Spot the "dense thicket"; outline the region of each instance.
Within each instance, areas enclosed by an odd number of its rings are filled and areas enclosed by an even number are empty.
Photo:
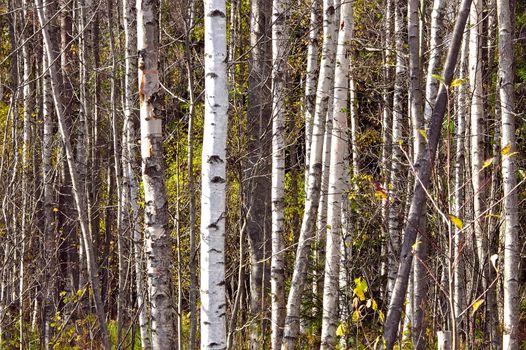
[[[521,0],[204,0],[161,1],[157,0],[0,0],[0,349],[44,349],[93,348],[146,349],[414,349],[520,349],[526,341],[526,305],[524,243],[526,237],[524,115],[526,104],[526,3]]]

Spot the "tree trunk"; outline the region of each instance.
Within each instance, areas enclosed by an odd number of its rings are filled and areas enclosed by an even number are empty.
[[[388,222],[388,262],[387,301],[391,296],[397,276],[398,256],[400,251],[401,229],[401,222],[403,215],[403,194],[404,190],[402,178],[404,175],[402,170],[403,156],[402,148],[404,107],[403,106],[404,82],[406,71],[403,52],[404,38],[404,21],[405,5],[403,0],[395,0],[394,11],[394,18],[395,27],[394,31],[395,41],[395,52],[396,58],[394,95],[393,100],[392,127],[392,133],[391,140],[392,148],[391,153],[392,155],[390,177],[389,205]]]
[[[473,203],[474,211],[473,216],[479,269],[485,279],[484,267],[486,258],[487,240],[485,236],[483,210],[483,195],[486,190],[482,187],[483,181],[483,175],[481,171],[484,159],[484,138],[483,129],[484,121],[482,73],[481,41],[482,23],[481,19],[482,5],[482,0],[474,0],[470,12],[469,57],[469,79],[471,94],[470,154],[473,195]],[[483,289],[488,285],[483,280]]]
[[[434,0],[431,16],[431,23],[429,45],[429,59],[427,69],[426,85],[425,90],[424,115],[425,123],[428,124],[432,114],[439,85],[440,81],[432,76],[439,73],[439,64],[441,60],[443,49],[443,35],[444,27],[443,22],[444,20],[446,0]]]
[[[419,0],[408,0],[408,33],[409,55],[409,85],[410,96],[409,105],[412,128],[413,146],[413,161],[415,170],[418,171],[420,164],[417,162],[421,157],[425,149],[425,145],[426,141],[422,132],[425,128],[425,123],[421,84],[422,77],[420,57],[421,47],[419,23]],[[412,341],[416,349],[426,349],[424,318],[424,310],[426,302],[427,288],[427,270],[426,272],[428,239],[426,231],[426,218],[423,214],[418,224],[418,235],[420,242],[415,249],[416,257],[413,264],[413,288],[412,299],[409,303],[413,304],[413,314],[409,316],[412,318],[411,326],[411,333]],[[436,94],[429,97],[434,99]]]
[[[502,163],[503,188],[504,236],[504,279],[503,349],[510,350],[515,350],[519,348],[519,297],[518,288],[519,244],[518,236],[519,230],[517,183],[515,159],[514,153],[517,147],[515,137],[515,118],[514,73],[514,62],[512,12],[510,8],[510,0],[497,0],[498,26],[499,75],[499,91],[501,114],[502,131],[501,146],[503,150]],[[508,148],[507,154],[503,151]]]
[[[133,246],[135,280],[135,286],[137,298],[138,318],[141,343],[142,348],[146,350],[151,349],[151,342],[149,333],[148,306],[146,295],[144,268],[144,256],[142,231],[140,223],[138,202],[139,186],[136,169],[136,156],[137,152],[135,131],[136,127],[136,116],[133,110],[134,99],[133,94],[136,85],[136,62],[133,56],[135,54],[137,45],[135,28],[134,23],[136,16],[136,9],[133,0],[123,0],[123,14],[125,49],[124,103],[124,129],[126,133],[126,156],[123,163],[123,173],[125,180],[129,187],[129,196],[126,200],[129,204],[124,207],[130,209],[131,220],[130,227]]]
[[[163,144],[162,121],[159,109],[160,102],[158,61],[159,53],[159,28],[158,19],[160,4],[158,0],[137,0],[136,6],[137,14],[137,48],[139,56],[138,66],[141,136],[142,177],[144,188],[145,214],[144,218],[145,232],[145,247],[148,283],[151,308],[151,333],[152,349],[176,349],[174,322],[174,310],[172,290],[172,241],[168,227],[168,208],[163,157]]]
[[[458,88],[457,97],[457,103],[455,133],[455,141],[456,139],[455,151],[453,188],[453,215],[459,218],[465,218],[464,202],[466,197],[464,188],[465,180],[465,143],[467,104],[466,106],[468,91],[466,83],[462,83]],[[463,278],[464,260],[465,255],[463,252],[466,244],[466,240],[464,236],[464,231],[455,226],[454,249],[454,289],[453,299],[454,309],[454,314],[457,319],[457,334],[452,334],[458,343],[460,340],[458,336],[460,330],[462,326],[460,315],[464,308],[465,290]],[[463,38],[460,62],[459,77],[464,82],[467,78],[467,68],[466,63],[468,55],[469,31],[466,31]]]
[[[287,77],[288,37],[287,16],[290,3],[286,0],[274,0],[272,11],[272,51],[273,57],[272,80],[272,185],[271,193],[272,213],[271,285],[271,349],[279,349],[283,333],[285,313],[285,257],[283,237],[284,232],[285,186],[285,124],[285,102]]]
[[[70,131],[65,124],[65,119],[62,110],[62,101],[59,89],[60,83],[55,65],[50,65],[49,72],[50,72],[52,93],[59,126],[59,129],[65,149],[69,169],[73,188],[73,192],[79,221],[81,229],[82,239],[84,243],[89,278],[92,290],[96,313],[100,328],[103,344],[105,349],[110,349],[110,341],[107,329],[104,308],[101,297],[101,291],[97,264],[92,245],[93,240],[90,235],[86,213],[86,208],[85,193],[81,190],[71,144],[71,136]],[[41,0],[35,0],[35,4],[37,9],[40,22],[45,43],[45,48],[48,62],[53,62],[55,58],[53,54],[53,45],[48,29],[45,25],[47,22],[47,17],[44,12]]]
[[[309,163],[310,159],[312,135],[315,109],[316,103],[316,89],[319,70],[318,64],[319,46],[319,40],[320,22],[319,13],[321,0],[312,0],[310,8],[309,42],[307,50],[307,63],[305,81],[305,108],[304,112],[305,118],[305,185],[304,185],[306,193],[307,189],[309,175]]]
[[[205,115],[202,157],[201,229],[201,244],[200,248],[201,272],[201,349],[222,349],[226,347],[226,321],[224,249],[225,245],[225,221],[226,217],[225,208],[226,182],[226,146],[228,119],[228,97],[226,60],[227,56],[226,39],[226,8],[224,0],[206,0],[204,4],[205,24],[205,98]]]
[[[417,236],[419,223],[423,214],[423,209],[426,199],[425,189],[429,188],[431,171],[439,140],[447,99],[447,90],[452,80],[461,43],[463,31],[468,17],[471,0],[464,0],[460,6],[458,18],[453,33],[443,73],[444,83],[440,86],[427,134],[428,138],[427,146],[419,162],[420,166],[416,175],[414,191],[409,212],[408,219],[404,232],[404,239],[400,256],[400,262],[396,282],[390,302],[384,328],[384,337],[387,349],[393,349],[397,338],[399,325],[413,257],[411,252]]]
[[[324,0],[323,5],[324,20],[323,33],[324,39],[318,84],[316,96],[316,106],[314,116],[310,158],[309,163],[309,173],[304,214],[298,244],[294,266],[291,287],[288,295],[284,334],[282,344],[282,350],[292,350],[299,333],[299,328],[301,297],[305,284],[310,248],[310,242],[315,230],[316,212],[318,208],[320,195],[322,164],[323,138],[325,131],[325,116],[327,112],[331,87],[333,83],[334,71],[334,61],[335,39],[333,35],[335,28],[334,18],[335,14],[335,8],[332,0]]]
[[[329,225],[325,230],[319,227],[327,233],[325,268],[325,275],[323,293],[323,312],[321,342],[321,349],[334,349],[336,345],[336,331],[339,322],[338,307],[341,255],[342,217],[343,194],[345,190],[345,183],[344,173],[348,145],[347,128],[347,111],[349,92],[350,45],[353,31],[353,13],[352,8],[353,2],[345,0],[341,6],[340,20],[337,46],[334,88],[333,113],[333,133],[330,148],[331,154],[330,161],[327,221]]]

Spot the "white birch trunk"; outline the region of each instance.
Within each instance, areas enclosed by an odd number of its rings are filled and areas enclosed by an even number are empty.
[[[515,124],[514,66],[512,13],[509,0],[497,0],[498,24],[499,77],[499,89],[502,131],[501,146],[503,150],[510,146],[509,152],[502,155],[503,197],[504,227],[503,231],[504,237],[504,271],[503,282],[504,288],[503,335],[503,350],[515,350],[519,348],[519,300],[518,279],[519,273],[518,268],[520,259],[519,224],[516,168],[514,152],[516,151]]]
[[[145,214],[144,218],[145,232],[145,245],[148,285],[151,308],[151,335],[152,349],[173,349],[177,346],[175,340],[174,311],[172,288],[172,241],[168,227],[167,198],[164,178],[162,120],[157,114],[159,84],[158,59],[159,41],[159,29],[158,22],[159,0],[137,0],[136,4],[137,16],[137,48],[139,56],[138,71],[140,110],[142,174],[144,189]]]
[[[388,263],[387,300],[389,300],[397,277],[398,263],[398,255],[400,250],[401,230],[401,219],[403,208],[401,197],[403,196],[402,168],[403,156],[400,143],[403,137],[403,119],[404,115],[403,106],[404,75],[406,70],[403,55],[403,45],[404,41],[403,32],[404,13],[405,6],[401,0],[396,0],[394,7],[394,17],[395,27],[394,31],[395,39],[396,56],[395,79],[392,120],[392,137],[391,135],[392,154],[390,178],[389,202],[388,219]]]
[[[137,142],[136,137],[134,120],[136,116],[133,112],[133,106],[134,102],[133,95],[135,88],[136,61],[133,57],[136,51],[137,38],[134,24],[136,16],[135,4],[133,0],[123,0],[122,4],[123,8],[124,39],[125,51],[124,102],[124,132],[126,133],[125,156],[123,159],[123,175],[129,188],[128,197],[129,206],[125,206],[131,210],[130,224],[133,249],[135,280],[135,289],[137,297],[138,319],[141,343],[142,348],[146,350],[151,349],[151,344],[149,332],[149,323],[147,317],[149,306],[147,303],[144,269],[144,258],[143,241],[138,200],[139,186],[135,164],[135,159],[138,152],[136,146]]]
[[[272,11],[272,48],[273,58],[272,81],[272,106],[273,120],[272,147],[272,188],[271,192],[272,210],[272,239],[271,274],[271,349],[278,349],[282,338],[285,314],[285,284],[285,256],[283,239],[284,229],[284,210],[285,204],[284,200],[285,160],[285,117],[284,119],[286,88],[286,74],[288,47],[287,9],[290,4],[285,0],[274,0]]]
[[[333,109],[333,126],[330,150],[331,154],[330,161],[327,221],[329,225],[326,229],[327,235],[326,246],[325,275],[323,293],[323,312],[321,342],[321,349],[333,349],[336,345],[336,331],[339,322],[338,311],[340,255],[341,247],[342,223],[341,217],[343,200],[342,194],[345,190],[346,182],[344,176],[346,148],[348,147],[347,138],[347,110],[349,94],[350,43],[352,38],[353,23],[352,0],[342,0],[336,58]]]
[[[204,0],[205,30],[205,95],[204,99],[205,109],[204,137],[203,141],[202,160],[201,228],[201,349],[224,349],[226,345],[226,319],[224,253],[225,223],[226,161],[226,144],[228,120],[228,98],[226,60],[227,56],[226,39],[226,8],[224,0]]]
[[[402,313],[404,299],[406,294],[413,256],[412,251],[418,231],[418,226],[424,211],[426,199],[425,189],[429,187],[432,166],[440,139],[441,127],[446,109],[447,91],[451,83],[461,45],[462,36],[469,13],[469,8],[472,0],[463,0],[459,8],[458,18],[456,22],[443,71],[444,84],[439,87],[435,106],[427,133],[428,139],[426,150],[419,161],[421,165],[418,170],[414,185],[414,191],[404,232],[404,239],[401,252],[397,278],[389,306],[384,328],[384,337],[387,350],[393,349],[398,335],[399,325]]]
[[[444,28],[443,23],[446,1],[444,0],[434,0],[431,16],[431,23],[429,45],[429,59],[427,69],[426,83],[425,92],[424,117],[426,125],[428,124],[433,110],[437,92],[438,91],[439,81],[432,76],[435,74],[440,74],[439,69],[443,49],[442,48],[442,40]]]
[[[413,147],[413,161],[414,167],[417,172],[420,165],[418,161],[425,150],[425,140],[421,131],[425,129],[425,123],[421,83],[422,77],[420,57],[420,53],[421,49],[419,12],[420,0],[408,0],[408,33],[409,55],[409,88],[410,92],[409,107],[412,127]],[[425,341],[424,316],[425,300],[427,292],[427,272],[425,266],[427,258],[427,240],[425,215],[423,215],[418,223],[419,236],[420,242],[415,249],[417,258],[413,263],[413,269],[412,298],[409,302],[413,309],[411,316],[411,336],[415,349],[426,349]],[[436,91],[431,98],[436,99]]]
[[[483,206],[482,199],[484,191],[482,187],[482,174],[481,170],[484,159],[484,147],[483,143],[484,137],[483,133],[484,113],[482,70],[481,43],[482,21],[482,0],[474,0],[471,7],[470,14],[469,57],[468,55],[469,69],[469,80],[471,92],[471,102],[470,147],[471,175],[472,179],[474,216],[474,228],[480,272],[485,276],[484,271],[484,263],[486,252],[487,241],[483,227]]]
[[[54,276],[56,272],[56,262],[54,233],[53,210],[54,206],[53,193],[53,170],[52,163],[53,129],[53,110],[51,93],[50,78],[48,71],[49,65],[45,53],[42,58],[43,78],[42,84],[43,112],[42,110],[44,124],[43,129],[42,154],[43,200],[44,222],[44,254],[46,261],[50,262],[49,267],[45,273],[45,281],[43,313],[43,329],[44,349],[49,350],[51,347],[52,330],[51,323],[51,319],[53,315],[53,299],[55,295],[54,282]],[[44,5],[46,9],[47,2]]]
[[[393,58],[392,41],[393,14],[394,0],[386,0],[385,4],[386,8],[385,25],[384,23],[385,34],[383,42],[385,48],[383,54],[383,77],[384,87],[383,91],[382,122],[382,158],[381,162],[382,166],[382,183],[384,189],[388,189],[391,175],[391,167],[392,135],[392,105],[393,101],[392,90],[392,62]],[[382,245],[382,260],[380,270],[382,276],[388,276],[389,247],[388,229],[390,205],[388,197],[382,201],[382,241],[386,243]]]
[[[309,169],[309,165],[311,149],[312,134],[316,101],[316,89],[319,70],[318,64],[319,44],[319,38],[320,26],[319,13],[321,0],[312,0],[310,11],[309,42],[307,56],[307,68],[305,80],[305,108],[304,112],[305,116],[305,144],[306,148],[305,161],[305,193],[307,190]]]
[[[73,188],[73,192],[76,208],[86,255],[88,275],[93,293],[96,314],[99,324],[102,337],[103,343],[105,349],[110,349],[110,341],[107,329],[104,307],[101,297],[101,292],[97,262],[94,254],[93,245],[93,240],[90,233],[86,216],[86,205],[85,194],[80,187],[76,165],[74,161],[73,149],[70,142],[71,138],[70,131],[65,124],[65,119],[62,110],[62,104],[59,81],[57,70],[55,65],[50,65],[49,71],[50,73],[52,93],[61,136],[64,146]],[[35,0],[35,4],[38,12],[39,21],[42,27],[42,34],[44,38],[45,46],[45,50],[48,62],[54,62],[53,46],[48,29],[45,25],[47,22],[47,17],[44,12],[41,0]]]
[[[307,267],[310,249],[310,242],[315,230],[316,213],[319,205],[321,181],[323,144],[325,128],[325,118],[327,111],[331,87],[333,83],[334,71],[334,57],[335,41],[333,35],[335,28],[334,18],[335,12],[333,0],[323,0],[324,24],[323,28],[324,38],[316,98],[316,103],[309,164],[309,175],[307,188],[305,208],[297,249],[291,286],[287,302],[287,311],[282,346],[283,350],[292,350],[299,333],[301,296],[305,285]]]
[[[28,212],[29,208],[28,197],[30,196],[29,189],[29,166],[30,156],[29,147],[31,127],[30,122],[32,113],[31,106],[32,96],[30,78],[31,67],[30,56],[30,41],[22,45],[23,81],[22,79],[23,89],[22,97],[23,103],[23,133],[22,156],[22,207],[21,230],[20,235],[19,282],[19,344],[21,349],[26,348],[26,341],[24,313],[25,299],[24,301],[26,270],[25,261],[28,232]],[[29,0],[22,0],[22,13],[24,21],[23,39],[29,40],[31,27],[28,17],[30,10]]]
[[[466,121],[468,95],[467,84],[462,83],[458,88],[457,102],[455,136],[456,143],[455,148],[454,172],[453,177],[453,215],[459,218],[463,218],[465,212],[463,208],[465,199],[464,180],[465,182],[465,145]],[[463,256],[462,251],[465,244],[464,232],[455,226],[454,249],[455,268],[454,269],[454,292],[453,297],[454,313],[457,318],[457,330],[462,326],[459,317],[464,308],[464,299],[465,291],[463,277]],[[467,67],[466,63],[468,55],[469,31],[466,31],[463,40],[460,62],[459,77],[462,81],[467,80]],[[458,342],[458,336],[454,335]]]

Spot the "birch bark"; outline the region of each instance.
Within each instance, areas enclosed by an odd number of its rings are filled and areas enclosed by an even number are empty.
[[[133,0],[123,0],[122,4],[123,8],[124,40],[125,57],[124,94],[124,131],[126,134],[126,143],[124,146],[126,149],[125,157],[123,157],[123,173],[129,188],[128,197],[126,201],[130,204],[126,206],[130,211],[130,225],[133,248],[135,281],[135,288],[137,296],[137,307],[139,311],[138,318],[141,343],[142,348],[146,350],[151,349],[151,342],[148,329],[150,325],[147,318],[148,308],[146,295],[144,268],[144,259],[143,240],[140,222],[138,201],[139,185],[137,177],[136,165],[137,143],[135,131],[136,121],[136,116],[133,112],[134,99],[133,94],[136,85],[136,62],[133,56],[135,55],[137,41],[135,28],[136,8]]]
[[[457,101],[455,137],[456,142],[455,147],[454,173],[453,206],[453,213],[456,217],[463,218],[465,213],[464,207],[465,195],[464,185],[465,179],[465,143],[466,123],[467,105],[468,97],[467,84],[463,83],[458,87]],[[455,227],[454,248],[455,267],[454,272],[454,292],[453,296],[454,312],[457,318],[457,331],[462,326],[460,320],[459,316],[463,310],[464,306],[465,291],[463,277],[464,260],[462,251],[466,243],[463,231]],[[459,78],[462,82],[467,80],[467,67],[466,63],[468,55],[469,31],[466,31],[464,35],[461,52]],[[453,335],[455,339],[459,339],[457,335]]]
[[[174,321],[174,310],[172,288],[172,240],[168,228],[167,197],[164,177],[162,120],[158,110],[160,101],[158,61],[159,53],[159,0],[137,0],[136,4],[137,16],[137,29],[138,71],[140,110],[142,174],[145,207],[144,211],[145,239],[145,247],[150,307],[152,349],[172,349],[176,348]]]
[[[43,100],[42,107],[43,122],[42,159],[43,198],[44,234],[44,255],[45,259],[49,264],[44,277],[45,283],[43,295],[43,308],[42,312],[43,324],[43,345],[46,350],[51,349],[51,343],[53,332],[51,325],[51,319],[54,313],[53,303],[56,293],[55,282],[54,277],[58,271],[57,270],[55,230],[54,226],[55,224],[53,216],[55,205],[53,191],[53,167],[52,160],[54,135],[53,110],[53,104],[49,71],[49,64],[45,52],[42,56],[42,68],[43,72],[42,83],[42,96]],[[46,0],[44,3],[44,10],[47,13],[49,2]]]
[[[401,229],[401,220],[403,209],[402,201],[403,191],[402,171],[403,153],[401,148],[401,144],[403,140],[403,123],[404,111],[403,104],[404,82],[406,71],[403,52],[404,38],[404,21],[405,5],[403,0],[395,0],[394,11],[394,19],[395,53],[396,57],[394,94],[393,99],[391,150],[392,155],[390,177],[388,224],[388,264],[387,299],[389,300],[393,290],[395,282],[397,278],[398,255],[400,251]]]
[[[305,116],[305,143],[306,147],[305,160],[305,191],[307,191],[311,147],[313,124],[316,102],[316,89],[319,70],[318,63],[320,22],[319,13],[321,0],[312,0],[310,8],[309,44],[307,50],[307,68],[305,80],[305,108],[304,112]]]
[[[502,344],[504,350],[515,350],[519,348],[519,296],[518,291],[519,241],[519,224],[517,194],[517,183],[515,159],[513,154],[517,147],[515,137],[515,113],[514,79],[513,31],[511,6],[509,0],[497,0],[498,24],[499,78],[499,90],[501,113],[501,127],[502,133],[501,144],[502,150],[510,147],[508,152],[502,156],[503,193],[504,223],[504,283],[503,340]]]
[[[226,319],[224,253],[225,223],[226,146],[228,118],[228,98],[226,60],[227,56],[226,39],[226,11],[225,0],[205,0],[204,4],[205,26],[205,112],[204,135],[202,155],[201,231],[201,349],[224,349],[226,345]]]
[[[271,31],[270,26],[272,1],[260,0],[252,0],[250,16],[250,51],[248,77],[247,134],[247,154],[245,165],[245,194],[247,210],[247,230],[249,242],[249,252],[251,261],[250,272],[250,298],[251,330],[250,337],[251,349],[256,350],[263,347],[265,329],[267,324],[266,308],[269,283],[269,264],[271,221],[271,179],[269,175],[271,171],[270,161],[272,149],[271,130],[271,120],[272,116],[270,76],[271,72]]]
[[[353,2],[349,0],[343,0],[341,5],[340,20],[337,46],[334,88],[333,113],[333,126],[330,151],[331,151],[328,187],[328,204],[327,221],[329,225],[326,229],[327,235],[326,248],[325,275],[323,293],[323,312],[321,342],[321,349],[334,349],[336,345],[336,330],[339,322],[338,307],[340,272],[342,224],[342,212],[343,198],[342,194],[345,190],[346,181],[344,177],[345,157],[348,153],[347,126],[347,110],[349,94],[350,43],[352,38],[353,24],[353,13],[352,8]]]
[[[272,143],[272,188],[271,192],[272,210],[271,287],[271,349],[278,349],[282,338],[285,314],[285,256],[283,239],[284,227],[285,188],[284,184],[285,176],[285,118],[286,75],[288,43],[287,10],[290,4],[287,0],[274,0],[272,11],[272,50],[273,58],[272,81],[272,120],[273,124]]]
[[[335,42],[332,36],[335,29],[334,16],[336,15],[333,0],[324,0],[323,5],[324,20],[323,31],[324,40],[316,98],[316,103],[309,164],[309,176],[307,188],[305,209],[300,233],[294,266],[291,288],[289,292],[287,303],[287,309],[282,347],[283,350],[292,350],[299,333],[301,296],[304,288],[311,240],[314,234],[316,217],[320,196],[323,143],[325,128],[325,116],[327,112],[331,86],[333,82],[334,72],[334,56]]]
[[[433,110],[437,92],[438,91],[439,81],[433,77],[434,74],[438,74],[439,65],[443,50],[442,48],[443,38],[443,21],[445,13],[446,0],[434,0],[431,16],[431,23],[429,45],[429,59],[427,67],[427,71],[425,92],[424,115],[425,123],[428,124]]]
[[[452,79],[460,49],[463,32],[468,18],[471,0],[463,0],[459,8],[459,12],[453,33],[443,72],[444,83],[439,88],[435,105],[428,130],[428,141],[426,149],[422,154],[419,170],[416,175],[414,191],[409,211],[408,220],[404,232],[404,239],[400,256],[400,263],[397,278],[389,304],[388,312],[384,328],[384,336],[387,350],[393,349],[397,338],[400,320],[412,262],[412,247],[415,242],[418,229],[418,224],[424,214],[423,209],[426,199],[425,188],[429,188],[431,170],[440,137],[441,130],[447,99],[447,90]]]
[[[482,23],[481,19],[482,7],[482,0],[474,0],[470,12],[469,57],[468,55],[469,67],[469,80],[471,93],[470,130],[470,154],[473,195],[474,219],[474,228],[479,264],[479,268],[485,279],[484,267],[487,245],[487,239],[485,236],[483,212],[483,196],[484,190],[482,187],[483,180],[481,170],[484,159],[484,139],[483,135],[484,113],[482,70],[481,41]]]
[[[89,278],[92,290],[96,313],[100,328],[103,344],[105,349],[110,349],[110,341],[107,329],[104,307],[101,298],[101,291],[97,264],[93,249],[92,240],[88,226],[88,222],[85,215],[86,209],[85,193],[81,190],[76,167],[74,160],[73,150],[70,142],[71,138],[70,131],[65,124],[65,119],[62,112],[62,106],[61,95],[59,91],[59,80],[56,67],[51,64],[49,70],[50,74],[52,93],[60,132],[66,153],[67,161],[70,173],[77,213],[85,249]],[[48,62],[53,62],[55,58],[53,54],[53,44],[48,29],[45,25],[47,22],[47,17],[44,12],[41,0],[35,0],[36,8],[38,12],[39,21],[42,27],[42,32],[45,43],[45,50]]]

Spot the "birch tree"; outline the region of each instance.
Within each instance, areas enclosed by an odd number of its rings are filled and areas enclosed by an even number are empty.
[[[71,138],[70,131],[65,124],[65,119],[62,112],[62,106],[61,95],[59,91],[59,77],[55,65],[50,64],[49,68],[52,94],[60,132],[66,153],[67,161],[72,183],[75,203],[76,208],[86,255],[89,278],[93,294],[94,303],[105,350],[110,348],[110,341],[108,333],[103,303],[101,299],[101,291],[97,264],[95,258],[91,237],[86,216],[86,207],[85,196],[79,185],[78,175],[74,159],[73,150],[70,141]],[[53,49],[53,42],[46,26],[48,19],[43,9],[41,0],[35,0],[35,5],[38,12],[38,16],[45,44],[45,50],[48,62],[54,62],[55,57],[52,53],[57,51]]]
[[[285,121],[286,71],[288,44],[287,9],[290,4],[287,0],[274,0],[272,10],[272,53],[273,57],[272,80],[272,188],[271,198],[272,202],[272,228],[271,273],[271,349],[279,349],[283,333],[285,313],[285,260],[283,236],[284,232],[285,186]]]
[[[123,0],[122,4],[123,8],[124,39],[125,53],[124,100],[124,132],[126,136],[124,148],[126,152],[123,158],[123,170],[125,181],[128,185],[129,189],[126,201],[130,205],[124,206],[130,210],[131,221],[130,225],[133,242],[133,249],[135,280],[135,288],[137,295],[137,306],[139,310],[138,318],[141,344],[142,348],[147,350],[152,348],[148,329],[149,325],[147,317],[147,312],[149,308],[147,303],[144,270],[144,256],[142,230],[140,225],[138,199],[139,187],[136,170],[136,164],[135,160],[137,151],[136,145],[135,122],[136,116],[133,112],[133,106],[134,102],[133,95],[134,87],[136,83],[136,61],[133,56],[136,51],[137,40],[136,31],[134,25],[136,17],[135,5],[133,0]]]
[[[305,190],[307,190],[308,177],[311,143],[312,137],[313,123],[316,101],[316,93],[317,81],[319,70],[318,64],[319,46],[320,17],[319,14],[321,0],[312,0],[310,7],[309,41],[307,56],[307,64],[305,80],[305,105],[304,109],[305,121],[305,169]]]
[[[250,44],[251,48],[248,63],[248,93],[247,116],[247,152],[244,184],[247,213],[247,229],[251,262],[250,271],[250,311],[252,315],[251,328],[251,349],[255,350],[262,347],[263,336],[266,326],[265,307],[268,303],[269,269],[268,257],[270,252],[271,210],[270,191],[271,193],[270,160],[272,143],[270,130],[272,113],[271,106],[271,90],[269,77],[271,73],[271,52],[270,39],[271,1],[253,0],[250,3]]]
[[[340,272],[340,257],[342,229],[342,218],[343,198],[346,182],[344,177],[345,171],[345,157],[348,153],[347,126],[347,109],[349,94],[350,45],[352,37],[353,21],[352,0],[342,0],[336,56],[333,109],[334,116],[331,143],[331,154],[330,161],[327,221],[329,225],[326,230],[327,234],[326,248],[325,275],[323,293],[323,312],[321,342],[321,349],[334,349],[336,344],[336,330],[339,322],[338,311]]]
[[[334,75],[334,40],[331,36],[334,32],[335,25],[334,20],[335,10],[333,0],[323,0],[323,34],[324,38],[316,98],[316,104],[309,162],[309,175],[303,220],[301,226],[292,279],[291,289],[288,296],[282,350],[293,349],[299,330],[301,296],[305,285],[305,275],[307,268],[310,249],[310,241],[314,234],[316,217],[320,196],[322,164],[323,143],[325,128],[325,116],[327,112],[331,86]]]
[[[397,259],[400,249],[400,239],[402,212],[402,195],[403,191],[401,177],[403,176],[402,171],[403,151],[402,153],[403,125],[403,119],[404,113],[403,104],[404,82],[406,74],[406,64],[404,60],[403,50],[404,38],[404,16],[405,8],[404,1],[400,0],[395,0],[394,9],[394,26],[395,48],[396,61],[395,66],[392,123],[392,134],[391,139],[392,155],[390,175],[390,181],[388,223],[388,265],[387,288],[387,299],[390,299],[396,278],[397,270]]]
[[[145,248],[150,305],[151,329],[151,341],[153,349],[175,349],[174,311],[172,289],[172,241],[168,226],[167,200],[163,154],[163,144],[162,121],[159,111],[159,73],[158,69],[159,31],[158,23],[159,9],[159,0],[137,0],[136,6],[137,14],[137,31],[138,73],[140,108],[142,175],[144,190],[144,202]]]
[[[501,112],[501,132],[503,192],[504,236],[504,286],[503,335],[502,348],[508,350],[514,350],[519,348],[519,298],[518,289],[519,243],[518,239],[519,225],[518,216],[517,183],[515,157],[514,153],[516,149],[515,128],[515,103],[514,80],[513,37],[512,14],[509,0],[497,0],[498,24],[498,51],[500,56],[498,73],[499,79],[499,92]]]
[[[446,107],[447,97],[447,90],[452,80],[461,44],[463,32],[468,18],[471,0],[463,0],[459,8],[459,12],[443,70],[444,83],[440,86],[435,103],[435,108],[432,115],[428,129],[428,141],[426,149],[419,160],[420,166],[415,177],[415,185],[404,233],[404,238],[400,256],[400,262],[396,281],[390,301],[384,328],[384,337],[387,349],[393,349],[397,338],[403,303],[406,294],[413,256],[411,252],[416,239],[419,223],[423,214],[423,209],[426,199],[425,189],[429,187],[431,170],[440,137],[442,123]]]
[[[226,345],[226,317],[224,256],[225,222],[226,144],[228,120],[228,98],[226,60],[227,56],[226,39],[226,6],[224,0],[205,0],[204,4],[205,26],[205,94],[204,99],[205,111],[204,134],[202,157],[201,231],[201,319],[201,349],[224,349]]]
[[[484,221],[483,214],[483,200],[484,188],[482,187],[483,179],[483,173],[480,171],[483,165],[484,157],[483,133],[484,117],[482,71],[481,40],[482,24],[481,18],[482,14],[482,0],[474,0],[470,12],[470,20],[469,53],[468,57],[469,65],[469,82],[471,93],[470,124],[470,145],[471,181],[473,190],[474,228],[480,270],[485,277],[487,275],[483,273],[484,269],[487,242],[483,225]],[[488,286],[484,281],[484,286]]]

